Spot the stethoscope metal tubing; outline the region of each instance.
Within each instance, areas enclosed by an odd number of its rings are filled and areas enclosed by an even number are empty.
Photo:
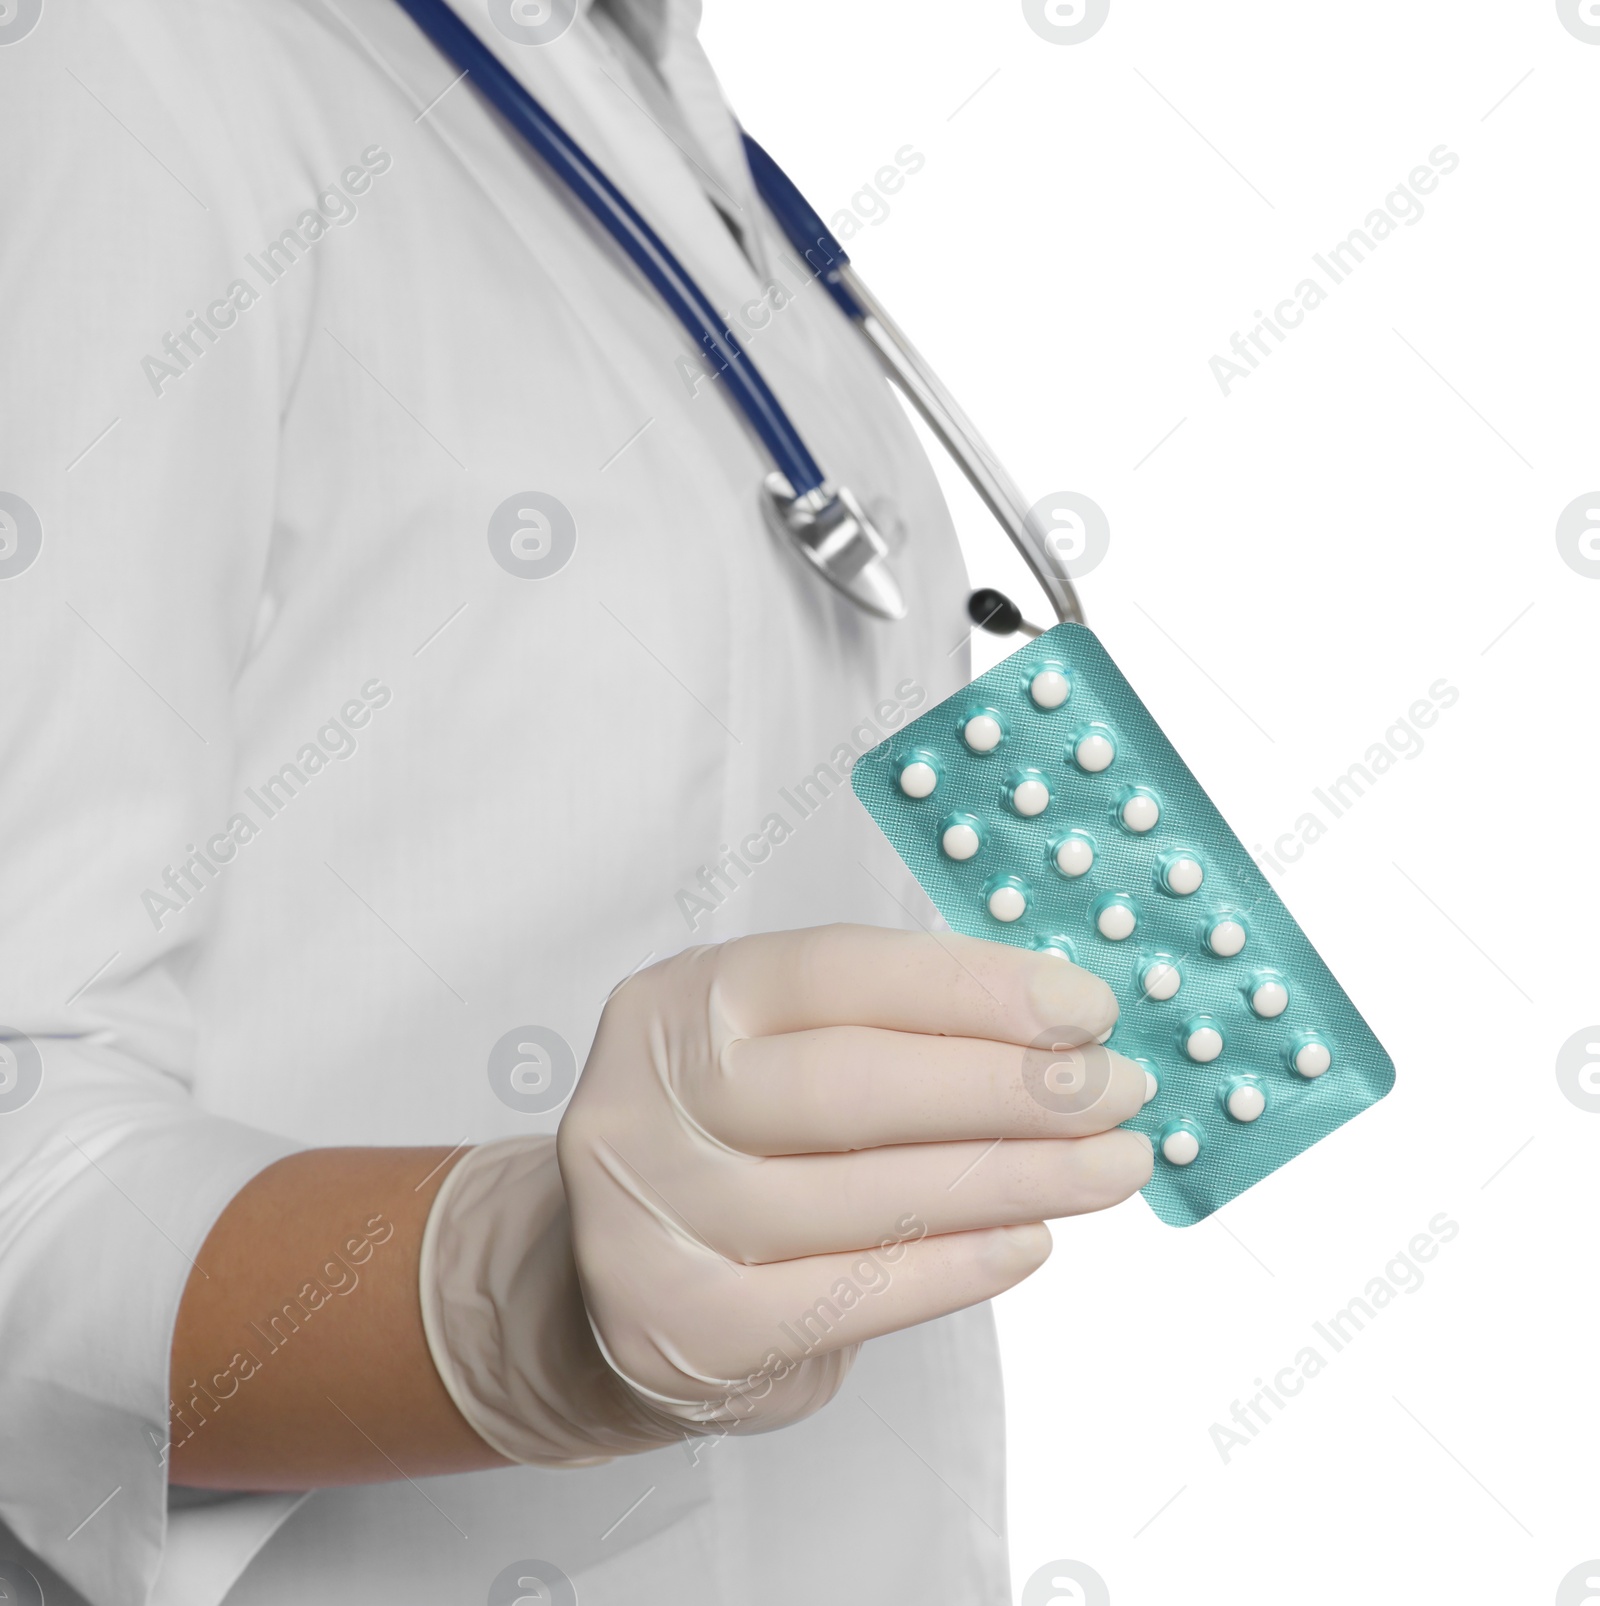
[[[996,518],[1045,593],[1059,621],[1084,622],[1083,610],[1070,576],[1052,556],[1029,518],[1029,504],[972,424],[914,346],[856,274],[846,251],[799,189],[759,142],[747,133],[743,137],[748,164],[761,197],[794,250],[801,256],[845,315],[861,329],[891,380],[902,390]],[[1039,630],[1020,620],[1014,628],[1037,635]]]
[[[888,375],[906,395],[987,506],[1033,574],[1061,622],[1084,623],[1084,615],[1075,587],[1063,568],[1053,560],[1029,518],[1029,508],[1020,491],[941,382],[846,260],[834,269],[843,288],[860,309],[858,323]]]

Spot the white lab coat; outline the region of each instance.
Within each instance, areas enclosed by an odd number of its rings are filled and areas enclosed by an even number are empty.
[[[43,1084],[22,1108],[0,1075],[0,1554],[24,1557],[54,1602],[343,1606],[480,1601],[511,1562],[547,1559],[572,1576],[584,1605],[1006,1600],[1000,1390],[986,1307],[867,1346],[843,1394],[812,1421],[767,1437],[668,1449],[581,1472],[523,1469],[313,1493],[169,1505],[162,1460],[171,1323],[194,1256],[223,1205],[261,1167],[305,1144],[451,1144],[555,1127],[499,1100],[486,1073],[490,1046],[520,1024],[554,1028],[582,1061],[608,990],[636,966],[693,942],[842,918],[900,925],[928,909],[841,779],[852,757],[965,678],[964,573],[930,469],[865,349],[759,212],[719,90],[694,40],[695,0],[638,0],[625,15],[658,85],[589,14],[548,47],[509,44],[478,0],[460,9],[650,217],[719,306],[755,329],[748,346],[819,455],[892,529],[912,618],[890,627],[855,613],[767,534],[755,507],[762,459],[676,323],[388,0],[54,0],[30,34],[0,51],[0,374],[5,406],[0,485],[38,515],[39,556],[0,584],[0,1023],[37,1045]],[[576,520],[576,552],[555,576],[529,581],[496,563],[486,533],[495,508],[529,489],[558,497]],[[321,234],[303,215],[337,182],[356,211]],[[700,875],[741,844],[746,876]],[[738,219],[753,266],[707,194]],[[264,254],[297,224],[304,248]]]

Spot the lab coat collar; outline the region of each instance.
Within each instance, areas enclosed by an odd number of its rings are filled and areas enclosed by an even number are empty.
[[[605,0],[606,8],[644,54],[659,67],[675,39],[695,41],[702,16],[701,0]],[[594,7],[598,0],[577,0],[576,17],[583,20]]]
[[[763,216],[738,129],[698,40],[701,0],[602,0],[610,20],[625,12],[628,41],[658,74],[694,142],[692,152],[679,146],[630,91],[613,51],[591,13],[596,0],[577,0],[573,23],[552,43],[536,48],[511,46],[491,19],[488,0],[452,0],[461,16],[508,68],[523,81],[660,232],[723,313],[763,291],[772,273],[765,250]],[[443,134],[470,103],[446,97],[429,119]],[[417,45],[399,7],[370,0],[415,51]],[[708,198],[739,225],[749,257],[715,219]],[[300,0],[334,12],[331,0]]]
[[[742,145],[739,124],[731,114],[714,73],[697,39],[702,16],[702,0],[599,0],[632,43],[656,69],[681,112],[709,171],[702,174],[702,186],[716,205],[734,215],[758,278],[764,280],[771,274],[758,221],[759,203]],[[578,0],[580,18],[586,16],[597,0]]]

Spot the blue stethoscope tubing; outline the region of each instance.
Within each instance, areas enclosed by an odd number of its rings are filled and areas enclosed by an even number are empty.
[[[593,160],[444,0],[397,0],[414,22],[604,228],[694,340],[768,454],[775,472],[766,483],[768,510],[830,582],[871,613],[887,618],[904,617],[905,607],[887,566],[886,547],[849,491],[832,485],[752,360],[675,254]],[[1020,493],[943,387],[855,274],[839,242],[767,152],[746,133],[743,146],[757,191],[792,246],[810,266],[844,314],[863,331],[887,373],[908,396],[1009,535],[1061,619],[1082,621],[1082,611],[1069,576],[1033,526]]]

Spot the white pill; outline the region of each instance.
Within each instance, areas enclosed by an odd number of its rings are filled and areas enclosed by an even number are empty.
[[[1198,1155],[1200,1146],[1197,1136],[1187,1128],[1178,1128],[1166,1135],[1161,1142],[1162,1155],[1168,1162],[1178,1165],[1189,1165]]]
[[[1266,1106],[1265,1094],[1257,1085],[1242,1082],[1228,1093],[1226,1103],[1227,1112],[1233,1119],[1243,1122],[1252,1122],[1262,1114]]]
[[[1054,944],[1047,944],[1037,951],[1067,962],[1071,962],[1071,955],[1063,948]]]
[[[1145,969],[1142,978],[1142,984],[1146,998],[1157,1001],[1164,1001],[1172,998],[1180,989],[1182,978],[1177,965],[1158,960]]]
[[[1035,704],[1042,709],[1051,710],[1058,708],[1065,702],[1070,692],[1070,683],[1065,675],[1056,670],[1046,669],[1040,671],[1033,676],[1029,686],[1030,695]]]
[[[941,835],[941,845],[945,854],[953,860],[963,861],[971,858],[977,853],[981,844],[977,830],[970,824],[958,822],[947,826]]]
[[[907,764],[900,773],[899,784],[906,795],[913,798],[925,798],[934,791],[938,780],[937,773],[930,764],[919,760]]]
[[[1115,756],[1115,749],[1110,739],[1101,733],[1091,733],[1079,739],[1074,749],[1074,757],[1079,767],[1091,773],[1099,773],[1109,767]]]
[[[1156,1097],[1159,1091],[1159,1082],[1154,1073],[1146,1069],[1144,1073],[1145,1077],[1145,1089],[1142,1103],[1146,1105]]]
[[[1246,942],[1246,931],[1240,923],[1231,919],[1224,919],[1215,923],[1207,933],[1207,945],[1212,953],[1221,957],[1233,957],[1242,951]]]
[[[1050,792],[1045,782],[1035,779],[1028,779],[1019,783],[1013,790],[1011,800],[1016,812],[1026,817],[1033,817],[1043,812],[1050,802]]]
[[[1163,880],[1168,891],[1179,896],[1189,896],[1199,889],[1204,879],[1202,866],[1194,858],[1183,856],[1171,861],[1165,868]]]
[[[1331,1053],[1327,1046],[1321,1042],[1313,1041],[1304,1044],[1297,1050],[1293,1061],[1295,1070],[1303,1077],[1314,1078],[1321,1076],[1331,1067]]]
[[[1001,742],[1003,734],[1000,724],[992,715],[978,714],[969,719],[962,728],[963,739],[970,750],[979,753],[987,753],[994,750]]]
[[[1097,918],[1097,928],[1101,935],[1109,940],[1120,941],[1131,935],[1136,925],[1136,918],[1132,909],[1125,904],[1113,903],[1102,909]]]
[[[1125,828],[1138,833],[1148,832],[1158,823],[1160,811],[1155,799],[1145,794],[1135,794],[1126,800],[1119,815]]]
[[[1185,1041],[1185,1050],[1190,1059],[1198,1063],[1208,1063],[1218,1058],[1224,1049],[1222,1034],[1212,1026],[1198,1026],[1190,1032]]]
[[[1026,900],[1022,890],[1008,883],[995,889],[989,896],[987,906],[991,915],[998,920],[1009,923],[1021,917],[1026,908]]]
[[[1063,874],[1070,877],[1081,876],[1091,868],[1094,860],[1094,850],[1088,839],[1080,836],[1067,836],[1056,848],[1054,859],[1057,869]]]
[[[1273,1019],[1283,1014],[1289,1003],[1289,993],[1281,983],[1274,981],[1264,981],[1257,985],[1250,995],[1250,1005],[1257,1016],[1267,1019]]]

